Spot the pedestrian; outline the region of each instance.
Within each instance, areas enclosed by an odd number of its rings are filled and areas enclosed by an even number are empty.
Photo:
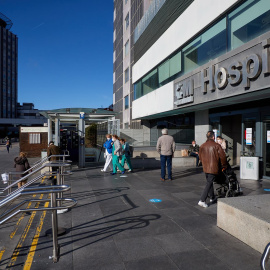
[[[168,180],[172,181],[172,158],[174,154],[176,148],[174,139],[172,136],[168,135],[168,129],[164,128],[162,131],[162,136],[158,139],[156,147],[157,151],[160,155],[161,167],[161,181],[165,181],[166,169],[166,165],[167,163],[168,179]]]
[[[190,146],[188,151],[190,156],[196,157],[196,167],[200,166],[199,165],[199,148],[200,148],[198,144],[197,145],[195,140],[193,140],[191,145]]]
[[[112,170],[112,147],[113,149],[112,142],[112,138],[111,134],[107,134],[106,137],[106,141],[103,145],[103,146],[105,149],[105,160],[106,158],[104,168],[100,171],[105,172],[106,172],[109,166],[111,172]]]
[[[23,172],[21,173],[23,174],[19,174],[18,177],[21,178],[27,175],[29,173],[23,173],[24,172],[29,169],[30,169],[30,166],[28,160],[26,156],[26,153],[22,152],[21,151],[18,158],[17,156],[14,160],[15,164],[14,163],[14,168],[16,168],[16,172]],[[27,179],[24,180],[19,182],[18,185],[18,189],[27,183]]]
[[[50,140],[49,145],[47,149],[47,156],[49,159],[49,161],[58,161],[59,159],[59,157],[53,156],[51,155],[60,155],[60,148],[58,146],[54,145],[54,143],[55,142],[51,141]],[[52,184],[55,185],[56,185],[56,179],[53,174],[49,179],[52,180]],[[52,174],[56,173],[58,169],[58,167],[53,166],[51,167],[52,169]],[[50,157],[51,156],[53,157]]]
[[[130,157],[131,157],[130,147],[128,141],[127,143],[125,139],[120,139],[120,143],[122,144],[122,157],[121,164],[124,168],[125,162],[126,162],[128,166],[129,170],[127,171],[132,172],[133,170]]]
[[[123,166],[119,163],[119,159],[122,154],[122,147],[120,143],[119,138],[117,135],[112,135],[112,145],[113,147],[112,152],[112,156],[113,172],[110,174],[115,175],[117,172],[117,167],[121,172],[121,174],[124,174],[125,172],[125,170]]]
[[[9,154],[10,146],[11,146],[10,139],[7,139],[6,144],[7,151]]]
[[[216,201],[213,184],[217,180],[220,169],[220,165],[221,163],[222,169],[226,169],[227,165],[226,155],[222,148],[219,144],[215,142],[215,135],[213,131],[208,131],[207,136],[206,134],[207,140],[200,148],[199,153],[200,160],[202,161],[203,170],[205,174],[207,182],[205,188],[202,193],[200,201],[199,200],[198,205],[205,208],[209,205],[205,203],[209,193],[210,199],[210,203]]]
[[[226,153],[227,149],[227,145],[226,140],[221,137],[222,136],[217,136],[217,143],[220,144],[225,153]]]

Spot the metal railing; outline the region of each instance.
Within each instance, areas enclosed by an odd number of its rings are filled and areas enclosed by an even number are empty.
[[[263,255],[262,254],[260,265],[262,270],[266,270],[265,265],[268,260],[269,260],[270,250],[270,243],[268,243],[265,248]]]
[[[39,161],[34,166],[27,170],[23,172],[9,172],[9,176],[8,185],[5,189],[1,189],[1,193],[2,193],[7,190],[9,195],[11,192],[12,187],[22,181],[26,181],[29,177],[35,174],[46,167],[59,167],[59,168],[63,166],[67,167],[71,165],[67,163],[66,162],[66,158],[70,155],[52,155],[44,158]],[[41,174],[40,176],[34,177],[36,178],[30,180],[26,183],[23,185],[26,187],[32,184],[41,178],[47,175],[45,174]],[[62,158],[62,160],[58,160],[50,163],[45,163],[52,157],[57,157]],[[17,180],[14,181],[12,176],[14,175],[18,175],[19,174],[26,174],[26,175]],[[63,170],[65,169],[61,170],[62,174],[64,174],[65,170]],[[61,176],[62,180],[61,182],[63,185],[63,176]],[[59,164],[59,166],[54,164]]]
[[[50,194],[50,198],[46,199],[35,199],[25,200],[14,207],[11,210],[7,211],[0,216],[0,226],[6,222],[20,213],[24,212],[43,211],[52,211],[52,225],[53,247],[53,254],[52,258],[54,263],[58,261],[60,253],[60,249],[58,243],[58,227],[57,210],[69,209],[73,207],[77,204],[77,200],[70,198],[57,198],[57,193],[62,193],[66,191],[70,190],[70,186],[64,185],[58,185],[54,186],[32,187],[23,187],[19,192],[17,191],[16,195],[11,194],[5,199],[0,202],[0,208],[9,203],[21,196],[29,195],[42,194]],[[30,202],[50,202],[50,207],[32,208],[17,209],[21,207],[25,204]],[[68,201],[73,203],[71,205],[63,206],[57,206],[57,201]]]

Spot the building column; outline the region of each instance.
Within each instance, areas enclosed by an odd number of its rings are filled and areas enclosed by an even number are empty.
[[[51,140],[52,142],[52,121],[49,117],[47,121],[48,125],[48,145]]]
[[[206,140],[206,135],[209,130],[210,130],[209,119],[209,110],[205,110],[201,111],[196,111],[195,114],[195,131],[194,129],[196,143],[199,145],[202,145]]]
[[[54,141],[55,145],[59,146],[60,144],[60,120],[57,118],[55,118],[55,143]]]
[[[79,123],[78,127],[79,127],[78,131],[79,139],[79,166],[80,168],[84,168],[85,166],[85,123],[84,119],[79,119]]]

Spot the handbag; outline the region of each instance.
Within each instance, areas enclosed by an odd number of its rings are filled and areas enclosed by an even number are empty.
[[[181,152],[182,157],[186,157],[189,156],[188,151],[187,149],[182,149]]]

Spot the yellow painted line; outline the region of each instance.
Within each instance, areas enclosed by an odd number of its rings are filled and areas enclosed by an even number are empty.
[[[1,260],[4,253],[6,249],[4,247],[0,252],[0,260]]]
[[[17,259],[24,242],[26,238],[33,221],[36,214],[36,211],[32,212],[31,216],[28,221],[27,225],[24,230],[18,243],[12,255],[11,260],[7,268],[13,266],[15,263]],[[40,203],[38,202],[35,207],[36,208],[38,208]],[[42,199],[43,195],[44,194],[41,194],[40,199]]]
[[[20,224],[24,218],[25,217],[25,213],[22,213],[21,217],[20,217],[15,226],[14,230],[11,232],[10,236],[11,240],[15,235],[18,229]],[[27,209],[29,209],[32,203],[30,202],[29,202],[26,208]],[[41,184],[45,181],[46,177],[43,177],[41,183]],[[35,193],[32,197],[34,197],[32,198],[36,197],[36,195]]]
[[[34,257],[38,242],[39,238],[44,222],[44,220],[46,216],[47,211],[43,211],[42,216],[41,216],[39,224],[32,242],[31,247],[28,254],[23,270],[30,270]],[[44,206],[46,209],[49,205],[49,202],[46,202]]]
[[[25,216],[25,211],[21,216],[17,222],[15,227],[11,234],[10,235],[11,240],[15,235],[18,229],[20,224],[24,218]],[[27,209],[29,209],[32,203],[33,202],[29,202],[26,208]],[[33,198],[37,196],[35,195],[37,194],[33,195]]]

